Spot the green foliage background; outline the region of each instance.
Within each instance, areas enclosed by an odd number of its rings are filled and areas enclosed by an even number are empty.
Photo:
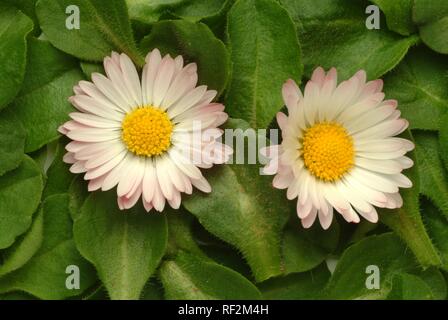
[[[0,299],[386,299],[447,299],[448,247],[448,2],[443,0],[74,0],[0,0]],[[157,46],[163,53],[182,54],[186,60],[197,62],[200,82],[216,90],[232,119],[226,126],[234,128],[263,128],[276,126],[272,119],[282,107],[281,86],[288,77],[305,84],[315,66],[336,67],[342,81],[360,69],[366,70],[369,79],[384,78],[386,98],[397,98],[402,114],[411,124],[407,137],[415,140],[414,167],[405,173],[415,182],[412,189],[403,191],[404,206],[397,210],[382,210],[379,224],[347,224],[338,217],[327,232],[316,226],[304,231],[296,216],[294,204],[286,200],[284,193],[271,187],[271,177],[259,176],[257,166],[225,165],[205,172],[215,191],[209,195],[198,193],[184,198],[181,210],[146,214],[139,205],[126,214],[117,210],[114,192],[88,194],[82,177],[71,175],[62,160],[66,140],[57,133],[57,127],[66,120],[72,108],[67,101],[76,82],[103,68],[99,62],[113,50],[127,53],[141,68],[146,53]],[[365,27],[366,7],[373,3],[381,8],[381,29],[369,30]],[[77,4],[81,13],[81,29],[67,31],[65,7]],[[381,288],[375,291],[365,287],[367,265],[378,265],[381,273]],[[65,286],[68,265],[78,265],[81,271],[81,289],[68,290]],[[330,261],[337,261],[336,270],[329,272]]]

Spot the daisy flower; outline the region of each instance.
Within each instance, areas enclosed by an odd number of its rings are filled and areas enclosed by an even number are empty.
[[[66,147],[67,152],[64,157],[64,161],[71,164],[70,171],[74,173],[84,173],[84,178],[89,181],[87,190],[92,191],[100,189],[104,191],[117,187],[118,205],[120,209],[132,208],[141,196],[145,210],[155,209],[162,212],[167,201],[172,208],[179,208],[181,201],[181,193],[191,194],[193,186],[204,192],[211,192],[211,187],[198,168],[209,168],[216,164],[225,163],[229,158],[232,150],[218,141],[223,132],[217,127],[225,122],[228,116],[224,111],[224,105],[212,102],[217,93],[203,85],[197,86],[198,77],[196,63],[185,64],[181,55],[173,59],[170,55],[162,57],[159,50],[155,49],[147,55],[142,72],[141,81],[135,66],[127,55],[113,52],[111,56],[104,59],[104,68],[107,76],[97,73],[91,74],[92,82],[81,81],[74,88],[75,95],[68,99],[78,111],[70,114],[71,120],[60,126],[59,131],[72,140]],[[200,138],[194,143],[193,137]]]
[[[281,112],[277,113],[277,121],[282,133],[281,145],[271,146],[262,150],[269,160],[264,170],[265,174],[276,174],[273,180],[273,187],[280,189],[287,189],[287,198],[291,200],[297,198],[297,213],[304,228],[309,228],[317,218],[324,229],[328,228],[332,222],[334,210],[342,215],[347,222],[360,222],[360,215],[372,223],[378,222],[378,215],[375,207],[391,209],[401,207],[403,202],[398,189],[412,187],[412,183],[401,171],[413,166],[413,161],[404,155],[415,147],[411,141],[395,136],[403,132],[408,126],[408,121],[401,119],[396,100],[384,100],[385,95],[382,91],[383,80],[366,81],[366,73],[362,70],[356,73],[352,78],[337,85],[337,71],[333,68],[327,73],[320,67],[313,72],[311,80],[306,84],[303,95],[294,81],[289,79],[284,85],[282,92],[288,115]]]

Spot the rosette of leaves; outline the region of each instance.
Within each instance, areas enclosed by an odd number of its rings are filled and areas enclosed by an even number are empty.
[[[446,273],[448,269],[448,122],[447,5],[443,0],[357,1],[331,0],[181,0],[159,1],[117,0],[56,0],[16,1],[4,0],[0,5],[0,298],[5,299],[322,299],[446,299]],[[166,54],[183,55],[186,60],[197,62],[200,82],[218,91],[220,99],[232,119],[226,126],[241,131],[271,127],[276,113],[283,108],[281,86],[288,77],[303,83],[316,66],[335,67],[343,79],[360,69],[366,70],[370,79],[384,77],[386,97],[398,100],[400,109],[411,125],[406,137],[415,139],[416,148],[412,155],[415,164],[410,174],[415,187],[403,193],[404,206],[396,211],[383,210],[379,224],[348,225],[338,218],[326,232],[317,227],[304,231],[283,194],[272,189],[270,178],[259,175],[258,165],[227,165],[206,172],[214,190],[209,196],[198,193],[184,199],[181,210],[167,210],[162,214],[146,214],[139,205],[125,214],[117,209],[113,194],[97,192],[89,194],[82,177],[71,175],[62,160],[65,142],[56,131],[73,109],[67,100],[77,82],[102,69],[100,61],[112,51],[125,52],[140,67],[147,52],[156,47]],[[367,30],[365,7],[376,4],[381,11],[380,30]],[[68,5],[79,6],[80,28],[68,30],[65,26]],[[72,291],[66,287],[68,265],[79,267],[80,286]],[[381,275],[378,289],[367,289],[367,266],[377,266]],[[327,268],[336,261],[336,268]]]

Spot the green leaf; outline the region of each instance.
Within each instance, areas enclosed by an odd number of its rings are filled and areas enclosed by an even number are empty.
[[[197,219],[195,219],[192,229],[193,235],[196,242],[199,246],[202,252],[203,252],[214,261],[219,264],[227,267],[241,274],[252,281],[253,277],[249,266],[241,253],[229,244],[221,240],[209,232],[201,225]]]
[[[414,22],[418,24],[420,36],[423,42],[432,49],[440,53],[448,54],[448,3],[444,0],[414,0],[413,16]]]
[[[414,166],[410,169],[406,170],[405,173],[409,179],[413,182],[413,187],[408,189],[400,189],[400,193],[403,199],[403,207],[394,210],[384,209],[378,210],[381,214],[380,220],[397,233],[406,243],[415,255],[421,266],[425,268],[431,266],[441,266],[442,262],[440,257],[430,238],[424,225],[422,219],[419,206],[419,199],[420,181],[418,171],[418,163],[415,151],[406,154],[414,161]],[[410,140],[414,140],[407,130],[401,137]]]
[[[283,243],[282,247],[283,253],[283,258],[284,274],[294,273],[308,271],[313,269],[324,261],[330,252],[336,248],[339,238],[339,226],[335,219],[329,230],[324,231],[317,225],[310,229],[304,229],[300,226],[294,226],[286,229],[283,236]]]
[[[26,58],[26,38],[33,28],[33,23],[27,16],[17,9],[4,3],[0,3],[0,88],[0,110],[10,103],[19,91],[25,74]]]
[[[432,268],[421,272],[417,272],[416,274],[400,273],[395,274],[391,282],[392,287],[387,297],[388,300],[441,300],[445,299],[447,293],[447,289],[444,277],[439,270]]]
[[[193,1],[184,1],[178,6],[169,11],[170,13],[183,19],[195,22],[201,21],[209,26],[210,28],[218,37],[223,38],[225,30],[227,15],[228,12],[236,0],[197,0]]]
[[[205,259],[207,259],[207,257],[202,251],[199,247],[194,238],[192,231],[192,226],[194,221],[193,217],[189,213],[184,210],[179,211],[169,210],[170,209],[163,211],[167,216],[169,236],[167,254],[175,256],[179,250],[181,250],[192,253]]]
[[[439,142],[441,153],[440,153],[446,169],[448,170],[448,112],[446,112],[444,116],[441,117],[440,121]]]
[[[163,298],[163,289],[160,283],[155,281],[155,279],[151,280],[146,284],[144,289],[140,298],[142,300],[162,300]]]
[[[69,187],[68,194],[69,192],[69,209],[72,219],[75,220],[78,218],[81,213],[81,208],[89,194],[87,184],[83,179],[82,175],[77,175],[72,181]]]
[[[448,271],[448,222],[441,212],[433,205],[428,201],[422,198],[422,209],[424,220],[426,224],[429,234],[431,238],[438,250],[440,254],[443,261],[443,268]]]
[[[196,0],[194,1],[184,1],[178,6],[177,6],[170,11],[177,16],[183,19],[189,20],[195,22],[197,22],[205,18],[211,17],[219,14],[222,9],[226,6],[229,1],[227,0]]]
[[[400,63],[398,67],[384,78],[384,91],[389,98],[398,100],[400,109],[403,117],[410,121],[410,129],[426,129],[435,130],[439,129],[439,118],[448,111],[448,77],[446,76],[448,72],[448,62],[444,56],[434,53],[424,47],[420,47],[411,50],[404,60]]]
[[[227,29],[229,48],[231,52],[232,68],[232,75],[226,98],[226,110],[231,117],[245,119],[253,128],[264,128],[268,126],[274,116],[284,105],[281,94],[281,87],[288,77],[300,82],[303,67],[301,61],[301,53],[294,24],[286,11],[275,0],[241,0],[236,2],[229,12]]]
[[[158,47],[164,55],[168,53],[175,56],[182,55],[187,62],[197,62],[199,79],[198,82],[218,91],[218,95],[222,93],[226,86],[229,74],[229,56],[225,46],[219,39],[217,39],[207,26],[201,23],[195,23],[179,20],[166,20],[154,24],[151,33],[141,41],[141,48],[146,52]]]
[[[210,244],[204,245],[200,247],[203,252],[210,258],[215,262],[219,264],[229,268],[239,273],[252,281],[254,280],[250,268],[240,252],[239,252],[229,245],[221,241],[220,243],[214,244]]]
[[[84,74],[87,79],[91,79],[91,75],[96,72],[98,73],[105,74],[105,71],[103,65],[98,63],[82,62],[81,61],[80,66]]]
[[[28,60],[28,66],[26,71],[22,89],[18,95],[21,96],[29,94],[49,84],[56,79],[60,77],[65,73],[78,68],[78,62],[74,58],[67,55],[53,47],[50,42],[46,40],[42,40],[31,37],[28,40],[28,52],[27,56]]]
[[[39,29],[39,25],[35,11],[35,5],[37,1],[38,0],[4,0],[2,1],[8,3],[11,5],[16,7],[30,18],[31,18],[34,24],[34,34],[39,33],[40,27]]]
[[[361,69],[365,70],[369,79],[377,79],[395,67],[405,55],[409,48],[418,41],[418,36],[402,37],[384,28],[370,30],[365,27],[366,14],[365,10],[368,5],[368,1],[324,0],[279,0],[289,12],[297,25],[303,54],[303,61],[305,65],[305,74],[309,76],[316,67],[321,66],[326,69],[333,67],[337,68],[339,78],[344,79],[350,78],[356,71]]]
[[[103,61],[104,57],[110,54],[112,50],[125,53],[138,65],[143,65],[144,61],[137,48],[134,41],[130,23],[126,4],[124,0],[39,0],[36,7],[36,11],[43,31],[45,35],[55,47],[78,58],[91,61]],[[66,28],[66,20],[70,15],[66,13],[66,8],[71,5],[78,6],[80,14],[80,29],[70,29]]]
[[[295,273],[282,277],[270,279],[260,284],[259,287],[262,293],[264,299],[273,300],[305,300],[310,299],[315,300],[323,297],[322,292],[329,279],[331,274],[325,264],[321,264],[320,266],[310,271],[302,273]]]
[[[366,220],[361,220],[355,228],[354,232],[351,235],[348,241],[349,244],[354,243],[362,239],[379,227],[381,228],[383,226],[376,224],[378,223],[372,223]]]
[[[148,215],[140,205],[135,207],[126,212],[120,211],[116,203],[116,191],[106,192],[94,193],[89,196],[82,207],[81,214],[74,222],[74,233],[77,246],[82,255],[95,265],[101,280],[107,289],[111,299],[138,299],[145,284],[154,271],[164,254],[167,242],[167,227],[165,215]]]
[[[413,0],[396,0],[392,1],[388,0],[369,0],[378,6],[379,6],[385,15],[388,28],[393,31],[398,33],[404,36],[407,36],[415,32],[417,29],[413,23],[412,18],[412,12]]]
[[[66,141],[61,140],[57,143],[56,148],[56,152],[54,160],[50,166],[47,171],[47,179],[44,190],[43,194],[43,198],[48,197],[49,195],[61,193],[67,193],[73,179],[73,174],[69,170],[70,166],[62,161],[62,159],[65,153],[65,147]]]
[[[420,278],[424,280],[426,284],[430,287],[431,292],[434,299],[441,300],[445,299],[447,296],[447,284],[442,273],[438,269],[434,268],[430,268],[426,270],[417,273]]]
[[[386,233],[386,234],[370,236],[362,240],[346,249],[338,262],[335,270],[326,288],[325,296],[330,299],[385,299],[391,289],[390,282],[395,274],[403,272],[411,272],[418,269],[410,252],[397,236],[392,233]],[[380,289],[368,289],[366,285],[369,276],[375,275],[367,270],[367,266],[378,266],[379,272]]]
[[[410,274],[404,273],[400,273],[395,275],[392,279],[392,287],[391,291],[387,296],[387,300],[430,300],[434,299],[431,289],[422,279],[417,276]]]
[[[6,172],[17,168],[21,162],[23,158],[26,133],[22,124],[10,109],[6,109],[0,113],[0,176]]]
[[[17,241],[9,248],[3,251],[3,262],[0,266],[0,277],[8,273],[18,269],[31,259],[34,254],[38,251],[42,243],[43,239],[43,215],[42,210],[39,210],[30,228],[27,232],[21,239]]]
[[[46,179],[46,174],[49,168],[54,160],[55,155],[57,146],[57,141],[54,141],[33,152],[32,152],[28,155],[34,160],[40,169],[44,177],[44,182]]]
[[[12,292],[0,295],[0,300],[37,300],[36,298],[30,295],[23,292],[18,291],[16,292]]]
[[[20,166],[16,169],[7,173],[0,178],[0,249],[8,247],[14,243],[16,237],[24,233],[30,226],[32,222],[32,216],[39,204],[43,186],[41,171],[33,160],[27,156],[25,156]]]
[[[214,190],[209,194],[195,193],[183,202],[186,209],[198,218],[200,223],[210,232],[219,238],[231,244],[241,251],[250,266],[257,281],[262,281],[282,273],[281,231],[288,218],[290,208],[283,192],[274,189],[271,185],[272,177],[261,175],[257,165],[229,164],[208,170],[207,179]],[[227,123],[234,128],[249,129],[246,122],[238,120],[232,120]],[[240,139],[244,136],[244,130],[236,131]],[[257,139],[255,131],[253,138]]]
[[[165,299],[207,300],[212,299],[252,300],[261,298],[260,292],[251,282],[238,273],[228,268],[206,260],[185,252],[180,252],[175,260],[170,260],[163,263],[160,270],[160,276],[165,292]]]
[[[311,244],[320,248],[328,253],[333,252],[337,249],[340,241],[342,231],[340,225],[335,218],[328,230],[324,230],[317,224],[315,224],[309,228],[305,229],[300,227],[300,221],[295,219],[296,214],[296,210],[293,202],[292,204],[294,219],[296,225],[293,230],[296,230],[296,228],[301,228],[300,233],[303,238]]]
[[[129,15],[131,19],[144,23],[151,24],[158,21],[160,17],[170,9],[173,9],[181,4],[185,2],[189,2],[189,0],[153,0],[149,1],[145,0],[126,0],[127,5],[129,9]]]
[[[26,292],[42,299],[61,299],[72,296],[76,296],[80,294],[94,283],[95,279],[95,273],[91,266],[81,257],[76,249],[72,234],[72,223],[68,211],[68,194],[59,194],[48,197],[42,204],[44,227],[44,240],[39,250],[25,266],[13,272],[8,274],[0,279],[0,292],[8,292],[19,290]],[[79,268],[80,282],[80,289],[68,289],[66,286],[66,280],[68,276],[66,269],[69,265],[74,265]]]
[[[107,295],[107,291],[106,290],[102,284],[98,284],[94,286],[94,287],[91,291],[87,292],[82,296],[82,300],[109,300]]]
[[[448,178],[439,155],[440,155],[440,151],[438,143],[438,138],[436,133],[426,132],[414,132],[414,137],[416,145],[416,150],[420,180],[420,193],[428,197],[440,209],[448,220]]]
[[[59,138],[57,128],[67,120],[69,119],[68,114],[74,110],[67,99],[73,94],[72,89],[77,82],[83,79],[83,75],[79,70],[75,60],[56,49],[47,41],[34,39],[30,39],[29,44],[29,52],[28,57],[29,65],[24,82],[24,86],[20,94],[11,107],[25,127],[27,134],[25,149],[27,153],[38,149],[46,144]]]

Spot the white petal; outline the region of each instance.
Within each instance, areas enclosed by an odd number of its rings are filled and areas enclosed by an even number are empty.
[[[85,129],[73,130],[67,133],[67,137],[73,140],[81,141],[86,142],[99,142],[106,141],[115,140],[120,138],[120,131],[113,129],[97,129],[93,128],[91,129]]]
[[[111,144],[109,149],[108,149],[99,155],[90,159],[86,161],[85,166],[88,169],[92,169],[104,164],[121,153],[127,149],[123,146],[123,145],[116,143],[118,144]]]
[[[140,107],[142,104],[142,93],[140,81],[139,76],[135,67],[133,63],[129,57],[125,54],[120,54],[120,65],[122,70],[123,78],[125,85],[131,96],[135,105]]]
[[[170,108],[168,110],[168,114],[170,118],[173,118],[182,113],[186,111],[198,103],[202,98],[206,92],[207,88],[206,86],[199,86],[194,89],[188,93]]]
[[[378,221],[378,214],[375,208],[373,206],[370,211],[363,211],[358,209],[359,214],[363,217],[368,221],[372,223],[377,223]]]
[[[71,118],[79,123],[92,127],[99,128],[117,129],[121,128],[121,123],[118,121],[106,119],[106,118],[91,114],[76,112],[74,112],[69,114]]]
[[[278,189],[283,189],[288,188],[293,181],[295,179],[291,171],[291,174],[285,174],[287,175],[280,174],[280,173],[275,176],[273,180],[273,186]]]
[[[104,175],[97,178],[90,180],[88,184],[88,191],[91,192],[95,191],[101,188],[103,183],[106,176],[107,175]]]
[[[321,210],[318,211],[318,217],[321,225],[324,230],[326,230],[330,227],[333,217],[333,212],[332,207],[330,211],[328,214],[323,214],[325,213]]]
[[[63,159],[62,159],[64,163],[71,164],[72,164],[76,162],[75,156],[74,158],[74,153],[70,152],[67,152],[63,157]]]
[[[395,160],[398,162],[399,162],[402,168],[402,169],[406,169],[410,168],[414,165],[414,161],[411,159],[407,157],[404,156],[397,159]]]
[[[351,176],[363,184],[381,192],[394,193],[398,192],[398,188],[396,184],[389,179],[385,178],[379,174],[360,168],[356,167],[350,171]]]
[[[357,157],[356,159],[355,157],[355,165],[365,169],[381,173],[390,174],[396,174],[401,172],[402,171],[402,167],[399,162],[398,162],[394,160],[376,160],[364,158]]]
[[[127,152],[128,151],[124,151],[109,161],[99,167],[87,172],[84,177],[86,178],[84,179],[90,180],[98,177],[109,172],[110,171],[120,163],[122,159],[126,156]]]
[[[298,199],[297,204],[297,214],[299,218],[303,219],[307,217],[311,212],[313,207],[311,201],[305,201],[303,205]]]
[[[395,112],[396,104],[394,105],[387,104],[369,111],[365,113],[356,119],[356,121],[352,121],[345,126],[349,133],[353,134],[359,131],[367,129],[385,120]]]
[[[301,219],[302,226],[305,228],[310,228],[314,222],[316,218],[317,214],[317,209],[313,207],[311,210],[311,211],[306,218]]]
[[[319,66],[313,72],[310,80],[314,82],[320,88],[322,87],[325,79],[325,72],[323,68]]]
[[[368,202],[364,200],[364,198],[360,192],[355,188],[352,188],[348,183],[343,180],[342,180],[337,183],[337,187],[338,189],[341,193],[351,204],[356,209],[360,208],[359,209],[364,211],[367,212],[371,210],[371,206]]]
[[[154,192],[153,202],[152,202],[155,209],[160,212],[163,211],[163,210],[165,206],[166,200],[162,192],[159,184],[157,180],[157,183],[155,183],[155,187]]]
[[[203,192],[208,193],[212,192],[210,191],[212,190],[210,185],[207,180],[203,177],[199,179],[191,179],[191,182],[195,187]]]
[[[351,206],[350,207],[350,203],[347,200],[339,191],[333,183],[325,183],[323,189],[324,195],[326,200],[336,209],[340,212],[342,211],[349,210]]]
[[[197,77],[196,68],[197,68],[195,64],[189,64],[178,74],[175,77],[169,88],[167,93],[164,99],[162,104],[164,109],[171,107],[175,103],[188,92],[194,89],[197,82]]]
[[[117,148],[123,145],[121,141],[117,139],[117,140],[101,142],[93,143],[84,143],[84,146],[75,152],[75,156],[77,160],[88,160],[99,156],[111,148]]]
[[[120,121],[124,118],[124,114],[118,112],[112,107],[110,103],[100,101],[96,99],[86,96],[75,96],[69,99],[72,104],[79,109],[83,110],[83,112],[89,112],[100,117],[111,120]]]
[[[154,84],[157,73],[162,59],[160,53],[159,49],[155,49],[149,53],[145,59],[147,63],[145,66],[147,70],[146,70],[144,79],[142,79],[142,91],[144,96],[146,96],[146,104],[154,104],[153,100],[154,92]]]
[[[85,93],[86,94],[82,94],[92,98],[97,101],[103,105],[108,109],[110,109],[121,113],[125,110],[118,105],[113,101],[111,100],[100,91],[92,82],[81,80],[79,83],[79,85]]]
[[[412,181],[407,177],[403,174],[399,173],[400,174],[386,175],[382,175],[386,178],[390,179],[398,185],[398,187],[403,188],[411,188],[413,185]]]
[[[173,162],[169,155],[168,155],[165,160],[167,168],[168,168],[167,172],[170,179],[172,183],[177,190],[181,192],[185,192],[185,186],[182,178],[183,174]]]
[[[127,196],[136,182],[138,178],[143,176],[144,172],[144,167],[142,167],[142,163],[140,162],[138,157],[132,156],[128,162],[128,167],[123,169],[126,171],[124,171],[117,188],[117,195],[120,197]]]
[[[153,159],[147,158],[145,162],[145,172],[142,184],[143,188],[143,195],[144,199],[147,203],[151,203],[153,199],[155,192],[156,186],[158,183],[155,168],[153,163]]]
[[[356,139],[362,139],[372,137],[379,139],[388,137],[396,135],[402,132],[408,126],[408,122],[402,118],[398,120],[392,120],[383,122],[375,126],[359,132],[352,136]]]
[[[164,99],[167,92],[171,83],[174,74],[175,68],[175,64],[173,59],[169,56],[165,56],[162,60],[159,67],[154,81],[153,94],[153,104],[157,107],[161,107],[163,99]]]
[[[166,159],[163,157],[162,157],[155,159],[157,177],[161,191],[162,191],[164,197],[169,200],[173,198],[174,187],[171,182],[169,178],[167,170],[168,170],[168,167],[166,163]]]
[[[345,182],[352,188],[354,188],[360,192],[365,200],[374,205],[380,207],[384,207],[387,202],[387,198],[384,193],[383,193],[371,188],[370,185],[365,185],[354,178],[349,174],[348,174],[344,176]]]
[[[278,112],[276,116],[277,122],[280,128],[281,129],[283,130],[287,124],[288,118],[284,113],[280,112]]]
[[[298,105],[299,100],[303,98],[302,94],[299,88],[293,79],[288,79],[284,84],[282,88],[282,94],[284,102],[287,107],[289,112],[294,112]]]
[[[195,165],[191,163],[192,162],[180,153],[182,152],[177,151],[176,148],[171,148],[168,152],[168,153],[173,160],[177,167],[185,174],[189,177],[193,179],[199,179],[203,176],[202,175],[200,171]]]
[[[172,200],[168,200],[169,205],[174,209],[179,209],[181,202],[181,196],[180,192],[176,191],[173,195],[173,199]]]
[[[126,99],[123,95],[124,95],[123,91],[117,91],[118,86],[113,83],[112,81],[103,75],[98,73],[92,73],[92,80],[97,88],[110,100],[112,101],[124,111],[128,113],[131,109],[131,102]]]
[[[107,174],[102,185],[102,190],[105,191],[112,189],[114,187],[119,183],[124,171],[128,167],[130,160],[133,156],[129,153],[126,153],[126,156],[122,159],[118,165],[117,165],[111,170]]]
[[[126,86],[124,80],[124,76],[119,62],[115,63],[111,58],[108,57],[104,59],[104,68],[108,77],[111,81],[113,88],[118,95],[122,98],[125,103],[126,107],[130,110],[135,106],[135,103],[131,100],[133,100],[131,94]]]
[[[70,172],[76,174],[86,172],[87,170],[84,166],[84,162],[82,161],[78,161],[74,163],[69,169]]]
[[[141,193],[141,187],[140,185],[136,192],[130,197],[118,197],[118,204],[121,210],[122,209],[129,209],[133,207],[136,203],[140,197]]]
[[[73,130],[67,133],[67,135],[70,139],[79,141],[88,142],[101,142],[106,141],[115,140],[120,138],[120,131],[113,129],[104,129],[91,128],[87,129]]]

